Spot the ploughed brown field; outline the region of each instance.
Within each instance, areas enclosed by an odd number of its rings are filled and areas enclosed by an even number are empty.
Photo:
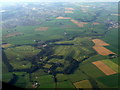
[[[73,11],[65,11],[65,13],[73,13]]]
[[[92,41],[94,42],[96,46],[109,46],[109,44],[99,39],[93,39]]]
[[[99,53],[100,55],[104,55],[115,54],[115,53],[104,47],[102,46],[109,46],[109,44],[99,39],[93,39],[95,40],[91,40],[96,44],[93,46],[93,49]]]
[[[72,19],[69,17],[58,17],[55,19]]]
[[[58,17],[55,19],[70,19],[70,21],[74,23],[79,27],[84,27],[85,24],[89,24],[85,22],[79,22],[75,20],[70,18],[71,17]]]
[[[97,62],[92,62],[92,64],[93,64],[98,68],[104,73],[106,74],[104,75],[110,75],[118,73],[116,72],[109,67],[101,61],[95,61]]]
[[[99,53],[101,55],[105,56],[111,54],[115,54],[115,53],[104,47],[100,46],[93,46],[93,49]]]
[[[94,21],[93,25],[97,25],[101,23],[95,22]]]
[[[65,8],[65,10],[74,10],[74,8]]]
[[[40,28],[36,28],[35,31],[44,31],[48,30],[48,27],[38,27]]]
[[[71,22],[75,23],[78,27],[85,27],[83,26],[88,23],[83,22],[79,22],[75,20],[71,19]]]
[[[22,35],[22,33],[20,32],[16,32],[14,33],[10,33],[3,37],[9,38],[8,37],[18,36],[16,35]]]

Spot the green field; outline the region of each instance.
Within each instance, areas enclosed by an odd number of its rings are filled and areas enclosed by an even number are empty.
[[[24,88],[28,88],[26,87],[29,83],[29,74],[24,72],[14,72],[13,74],[17,75],[17,79],[15,85],[15,86]]]
[[[37,81],[40,85],[38,88],[54,88],[55,86],[54,79],[53,81],[53,76],[51,75],[47,75],[43,76],[39,76],[38,78],[33,77],[33,80]]]
[[[63,45],[59,46],[56,46],[54,50],[55,55],[62,56],[66,57],[69,56],[73,57],[75,60],[80,61],[83,59],[88,57],[94,53],[95,53],[94,50],[89,46],[91,46],[91,42],[89,40],[86,44],[85,40],[83,43],[80,43],[81,40],[76,42],[77,41],[72,40],[74,41],[66,41],[61,43],[67,43],[71,42],[69,43],[74,42],[75,44],[76,45],[72,45],[66,46],[67,45],[61,46]],[[56,43],[60,43],[62,42],[58,42]],[[84,41],[84,38],[83,39]],[[87,47],[84,47],[85,46]]]
[[[118,29],[113,29],[111,30],[107,33],[103,39],[105,41],[111,45],[109,46],[107,46],[107,48],[116,53],[119,54],[118,49],[118,37],[119,39],[118,34]],[[113,37],[115,38],[110,38]]]
[[[29,60],[26,59],[29,58],[35,55],[40,52],[40,49],[37,49],[31,46],[17,46],[19,47],[5,49],[4,52],[5,52],[8,59],[10,63],[14,68],[15,69],[21,69],[22,67],[22,69],[26,68],[30,68],[32,64],[31,63]]]
[[[58,82],[57,84],[57,88],[71,88],[69,89],[74,88],[75,88],[72,83],[68,81],[63,81],[65,82]]]
[[[68,75],[64,74],[57,74],[57,76],[56,76],[58,81],[61,82],[68,80],[72,82],[73,83],[78,81],[83,80],[89,77],[81,71],[80,70],[76,70],[73,74]]]
[[[113,74],[115,75],[106,76],[97,78],[97,80],[108,88],[118,88],[118,87],[120,84],[117,82],[119,82],[118,79],[119,81],[118,76],[120,74]],[[112,79],[112,83],[111,81]],[[109,82],[108,83],[108,81],[109,81]]]
[[[2,75],[3,77],[2,78],[3,82],[11,82],[9,81],[13,78],[13,74],[10,72],[8,72],[8,69],[4,62],[2,62],[2,68],[4,68],[4,70],[2,70]]]

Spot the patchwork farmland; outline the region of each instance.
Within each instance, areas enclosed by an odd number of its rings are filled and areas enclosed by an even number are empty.
[[[9,7],[3,6],[2,15],[2,21],[0,24],[2,24],[2,37],[0,45],[2,49],[2,69],[3,67],[2,74],[3,74],[2,81],[4,83],[9,84],[18,88],[47,89],[62,89],[66,88],[78,89],[78,88],[83,89],[95,89],[93,88],[100,89],[107,88],[118,89],[119,85],[118,80],[118,76],[120,73],[118,69],[120,68],[119,61],[120,58],[118,50],[118,16],[119,16],[117,8],[118,3],[113,2],[113,3],[106,2],[106,3],[102,2],[94,3],[95,2],[87,3],[72,3],[62,2],[52,3],[54,2],[48,3],[29,3],[22,3],[7,5]]]

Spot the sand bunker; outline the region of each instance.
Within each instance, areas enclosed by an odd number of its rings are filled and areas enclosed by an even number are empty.
[[[91,62],[104,73],[107,75],[110,75],[118,73],[116,72],[109,67],[101,61],[97,61],[95,62]]]
[[[36,28],[35,31],[44,31],[48,30],[48,27],[38,27],[40,28]]]
[[[72,19],[69,17],[58,17],[55,19]]]
[[[109,46],[109,44],[99,39],[93,39],[95,40],[91,40],[96,44],[93,46],[93,49],[99,53],[100,55],[104,55],[105,56],[111,54],[115,54],[115,53],[104,47],[102,46]]]
[[[71,19],[71,22],[75,23],[78,27],[84,27],[84,24],[88,24],[85,22],[79,22],[75,20]]]

